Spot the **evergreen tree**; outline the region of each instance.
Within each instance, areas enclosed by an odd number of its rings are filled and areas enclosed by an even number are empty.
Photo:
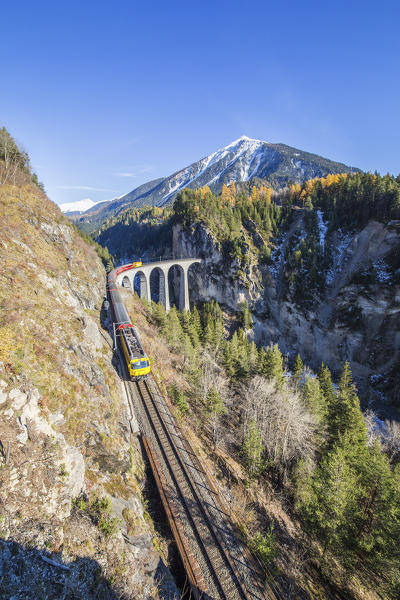
[[[261,374],[265,376],[268,379],[274,379],[278,385],[282,384],[283,380],[283,358],[281,353],[277,344],[274,344],[267,348],[263,362],[262,366],[262,370]]]
[[[174,305],[166,315],[166,321],[164,329],[168,342],[172,347],[176,349],[180,349],[184,341],[185,337],[180,321],[178,311]]]
[[[215,386],[213,385],[207,395],[206,401],[205,412],[210,422],[212,430],[212,435],[214,446],[215,451],[218,443],[219,429],[219,420],[221,416],[227,412],[224,404],[222,399]]]
[[[199,346],[202,335],[202,327],[200,317],[198,310],[195,305],[193,309],[190,313],[191,319],[191,328],[190,333],[193,345],[196,349]]]
[[[352,445],[352,449],[355,454],[362,451],[366,446],[366,428],[360,408],[359,401],[353,381],[349,362],[345,362],[338,384],[338,390],[333,402],[328,405],[328,430],[329,438],[328,443],[331,448],[337,442],[346,434]]]
[[[331,373],[328,367],[322,362],[320,368],[318,375],[318,379],[320,384],[321,391],[326,403],[327,407],[331,406],[335,400],[335,391],[332,380]]]
[[[242,302],[240,308],[241,308],[242,316],[241,315],[242,326],[246,329],[251,329],[253,325],[252,315],[247,301],[243,301],[245,302]]]
[[[297,390],[300,388],[303,369],[303,362],[299,353],[296,357],[295,359],[292,371],[292,377],[295,389]]]
[[[359,503],[357,518],[354,525],[354,541],[358,552],[367,558],[371,565],[376,568],[378,561],[383,568],[390,562],[399,558],[398,542],[400,538],[400,479],[396,471],[391,471],[389,460],[382,450],[380,443],[376,442],[372,448],[368,449],[366,460],[360,461]]]
[[[253,419],[248,423],[248,430],[244,437],[244,440],[241,448],[241,452],[245,465],[250,477],[256,479],[261,475],[268,465],[267,461],[264,458],[264,446],[262,442],[262,437]]]
[[[161,303],[152,303],[152,315],[155,320],[156,323],[164,332],[165,330],[167,318],[165,309]]]
[[[357,507],[356,499],[357,479],[354,473],[346,461],[346,450],[338,446],[324,459],[315,474],[304,481],[299,488],[300,505],[303,516],[306,522],[318,536],[322,543],[324,555],[328,549],[345,559],[349,560],[348,541],[351,529],[352,519]]]
[[[259,356],[257,347],[254,341],[250,343],[248,350],[248,364],[250,373],[253,374],[257,372],[257,368],[258,360]]]
[[[237,331],[235,331],[231,339],[225,343],[224,352],[224,357],[226,369],[229,376],[234,378],[239,376],[240,372],[239,355],[239,341]]]
[[[314,377],[306,376],[301,392],[305,404],[317,418],[319,423],[322,424],[325,422],[327,411],[326,402],[320,386],[319,380]]]
[[[189,409],[189,405],[185,396],[183,392],[175,385],[171,387],[171,394],[174,401],[178,409],[180,415],[183,415],[188,413]]]

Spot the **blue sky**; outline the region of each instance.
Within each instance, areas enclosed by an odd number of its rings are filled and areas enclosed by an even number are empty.
[[[400,61],[400,4],[394,1],[278,2],[261,1],[141,2],[120,0],[116,2],[87,1],[31,2],[2,4],[0,47],[2,62],[0,81],[0,122],[24,145],[50,197],[59,204],[89,197],[96,201],[116,197],[148,180],[167,175],[243,135],[294,146],[364,169],[400,173]]]

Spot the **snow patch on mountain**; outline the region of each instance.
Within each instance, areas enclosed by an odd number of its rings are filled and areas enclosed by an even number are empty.
[[[321,210],[317,210],[318,221],[319,235],[320,244],[323,249],[325,248],[325,240],[328,227],[325,223],[324,221],[323,214]]]
[[[60,204],[60,208],[63,213],[72,212],[83,212],[93,207],[96,203],[89,198],[87,198],[74,202]]]

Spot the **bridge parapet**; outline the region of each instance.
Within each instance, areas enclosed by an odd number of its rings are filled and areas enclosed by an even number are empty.
[[[140,297],[145,298],[150,301],[151,300],[150,277],[153,270],[159,269],[159,299],[163,304],[168,313],[170,306],[168,279],[168,275],[171,268],[177,266],[181,268],[183,272],[180,279],[179,300],[179,310],[190,310],[188,278],[188,271],[191,265],[202,262],[200,258],[184,258],[180,259],[170,259],[144,263],[139,267],[134,267],[125,270],[117,275],[116,283],[121,286],[126,277],[133,292],[135,275],[139,274],[140,280]]]

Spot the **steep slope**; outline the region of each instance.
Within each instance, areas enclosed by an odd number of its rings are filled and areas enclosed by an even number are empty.
[[[390,417],[390,401],[398,409],[400,405],[397,388],[399,356],[400,242],[400,184],[395,178],[358,174],[351,177],[334,177],[305,186],[302,192],[295,192],[292,199],[283,193],[280,205],[261,195],[255,199],[215,198],[211,195],[201,197],[201,192],[185,191],[174,205],[174,228],[173,253],[180,256],[198,256],[204,259],[202,267],[191,274],[192,301],[207,301],[214,298],[231,310],[239,311],[241,301],[248,300],[253,311],[253,337],[258,344],[278,343],[284,353],[290,355],[299,352],[306,363],[316,369],[322,361],[338,374],[344,361],[349,360],[364,399]],[[298,209],[303,191],[308,193],[308,208]]]
[[[154,534],[145,516],[140,487],[144,471],[137,439],[129,433],[136,428],[121,383],[112,364],[112,354],[107,333],[102,328],[100,317],[105,291],[105,272],[95,251],[83,241],[60,211],[34,184],[0,186],[0,414],[0,585],[2,598],[78,598],[86,600],[97,598],[152,598],[156,593],[155,573],[159,560],[151,542]]]
[[[93,223],[93,228],[110,216],[115,215],[128,206],[161,206],[172,203],[178,192],[184,188],[197,188],[207,186],[215,193],[220,193],[223,184],[228,185],[233,182],[243,182],[255,178],[262,178],[277,190],[290,182],[301,183],[310,178],[324,176],[330,173],[350,172],[351,168],[343,164],[281,144],[272,144],[244,136],[200,160],[169,176],[149,182],[105,206],[102,210],[91,209],[82,215],[79,223]]]

